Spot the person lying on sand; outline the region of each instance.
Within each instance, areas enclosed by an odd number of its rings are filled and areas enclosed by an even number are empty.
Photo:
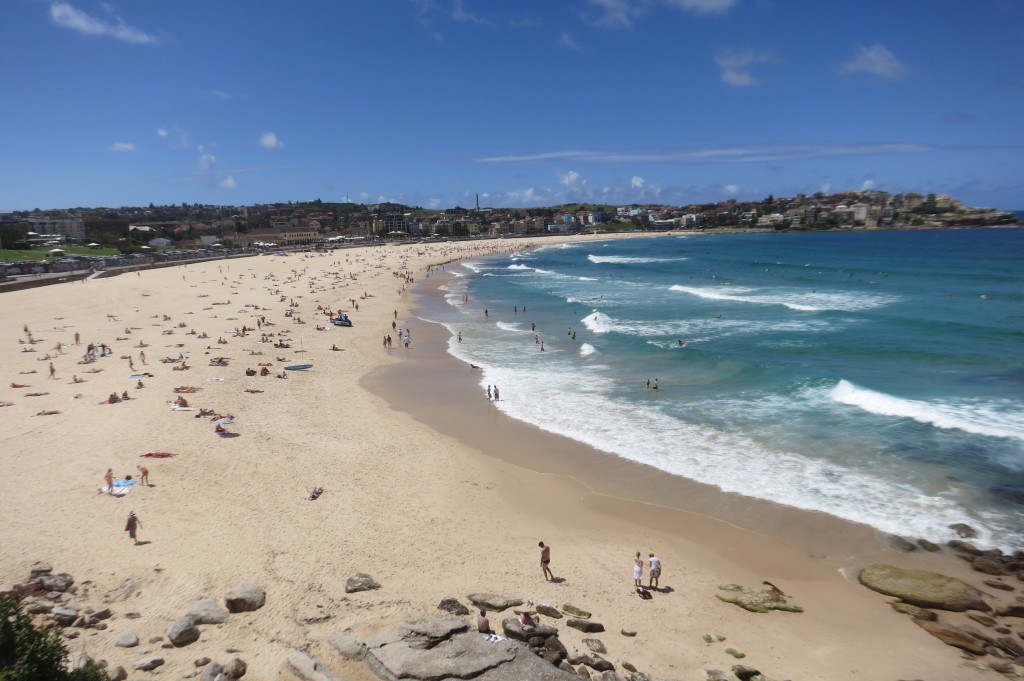
[[[31,386],[27,384],[20,384],[12,382],[10,385],[11,387],[16,389],[21,388],[26,388]]]
[[[307,488],[308,496],[308,500],[313,501],[317,500],[324,492],[324,487],[316,487],[314,488]]]
[[[39,416],[54,415],[62,413],[58,410],[41,410],[34,415]]]
[[[13,406],[14,404],[13,402],[5,401],[0,401],[0,407],[4,407]]]
[[[47,392],[34,392],[32,393],[26,393],[25,396],[28,397],[44,396],[50,394]]]
[[[174,388],[173,393],[194,393],[198,392],[199,388],[191,386],[181,386]]]

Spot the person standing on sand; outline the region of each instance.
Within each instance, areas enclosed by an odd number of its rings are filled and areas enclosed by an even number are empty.
[[[52,362],[50,362],[49,365],[49,376],[50,380],[55,378],[55,368]]]
[[[643,567],[643,561],[641,557],[641,553],[638,551],[635,555],[633,573],[634,585],[639,588],[642,587]]]
[[[659,585],[659,579],[661,575],[661,560],[653,553],[649,553],[650,574],[649,575],[649,588],[654,589],[658,589]]]
[[[546,546],[542,540],[538,545],[541,549],[540,562],[546,581],[553,581],[554,577],[552,572],[549,567],[550,563],[550,546]]]
[[[106,489],[108,494],[113,494],[114,485],[113,482],[113,476],[112,469],[109,467],[105,474],[104,479],[106,485]]]
[[[137,537],[137,529],[142,526],[139,518],[135,515],[134,511],[131,511],[126,522],[125,531],[129,532],[129,537],[133,540],[135,545],[139,544]]]
[[[140,485],[145,486],[149,486],[149,473],[148,468],[140,465],[136,467],[139,471],[141,476],[140,479]]]
[[[488,385],[486,391],[486,396],[488,400],[492,400],[492,390],[490,385]]]

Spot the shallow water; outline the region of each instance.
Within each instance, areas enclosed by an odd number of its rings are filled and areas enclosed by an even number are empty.
[[[620,456],[727,490],[865,523],[884,531],[941,541],[953,536],[947,525],[965,521],[981,530],[983,542],[1008,547],[1024,544],[1024,405],[1024,229],[665,237],[562,245],[522,255],[466,262],[446,289],[447,307],[438,313],[453,334],[448,350],[455,356],[483,367],[481,386],[500,385],[500,408],[511,416]]]

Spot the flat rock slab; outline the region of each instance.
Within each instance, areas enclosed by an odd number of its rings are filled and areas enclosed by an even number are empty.
[[[524,603],[523,599],[508,597],[490,593],[473,593],[466,596],[477,607],[496,612],[500,612],[509,608],[519,606]]]
[[[607,654],[607,649],[600,639],[585,638],[581,640],[591,651],[601,654]]]
[[[438,609],[448,612],[452,614],[461,616],[468,615],[470,612],[468,608],[453,597],[446,597],[438,604]]]
[[[785,600],[778,597],[774,592],[769,590],[749,591],[738,585],[730,584],[719,586],[720,593],[715,594],[718,599],[738,606],[748,611],[758,613],[765,613],[775,610],[802,613],[803,609],[798,606],[789,605]]]
[[[416,622],[407,622],[402,625],[414,637],[426,638],[432,641],[446,639],[457,633],[468,631],[470,627],[466,621],[458,617],[438,617]]]
[[[899,598],[903,601],[924,608],[933,608],[960,612],[968,610],[990,611],[991,607],[982,599],[982,592],[959,579],[926,570],[905,569],[886,564],[872,564],[860,572],[859,581],[869,588],[881,593]]]
[[[137,670],[148,671],[156,668],[164,664],[164,659],[157,656],[153,656],[149,657],[143,658],[134,663],[133,668]]]
[[[505,636],[518,641],[526,642],[535,637],[539,637],[544,639],[558,635],[557,628],[546,625],[540,624],[524,627],[517,618],[507,618],[502,621],[502,629]]]
[[[547,604],[540,604],[536,606],[536,613],[555,619],[563,619],[563,614],[556,608]]]
[[[205,598],[199,600],[192,604],[186,615],[191,618],[197,624],[220,624],[226,622],[228,618],[228,614],[213,598]]]
[[[293,650],[289,655],[284,665],[285,670],[303,681],[345,681],[344,678],[333,675],[327,667],[318,659],[302,651]]]
[[[947,644],[977,655],[983,655],[987,645],[985,641],[975,636],[963,628],[943,622],[914,619],[913,622],[935,637]]]
[[[605,628],[603,624],[593,621],[575,618],[570,618],[566,620],[566,626],[576,629],[585,633],[597,633],[604,632]]]
[[[576,607],[570,604],[566,604],[562,606],[562,611],[569,615],[579,619],[588,619],[593,615],[589,612]]]

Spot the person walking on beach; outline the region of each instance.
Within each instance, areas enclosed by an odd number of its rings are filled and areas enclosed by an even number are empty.
[[[137,538],[137,529],[142,526],[139,518],[135,515],[134,511],[131,511],[126,522],[125,531],[129,532],[129,537],[134,541],[135,546],[140,543]]]
[[[546,581],[553,581],[554,579],[553,574],[549,567],[550,563],[550,546],[545,545],[544,541],[540,541],[538,545],[541,549],[540,562]]]
[[[661,575],[661,560],[653,553],[649,553],[649,563],[650,567],[649,580],[649,588],[654,589],[658,589],[659,585],[659,579]]]
[[[486,396],[488,400],[492,400],[492,390],[490,385],[488,385],[486,391]]]
[[[50,362],[49,365],[49,376],[50,380],[55,378],[55,368],[52,362]]]
[[[640,588],[642,587],[643,567],[643,561],[641,557],[641,554],[638,550],[635,555],[633,571],[634,587]]]
[[[113,494],[114,487],[113,480],[113,473],[111,468],[108,468],[105,474],[104,479],[106,486],[106,490],[107,494]]]

